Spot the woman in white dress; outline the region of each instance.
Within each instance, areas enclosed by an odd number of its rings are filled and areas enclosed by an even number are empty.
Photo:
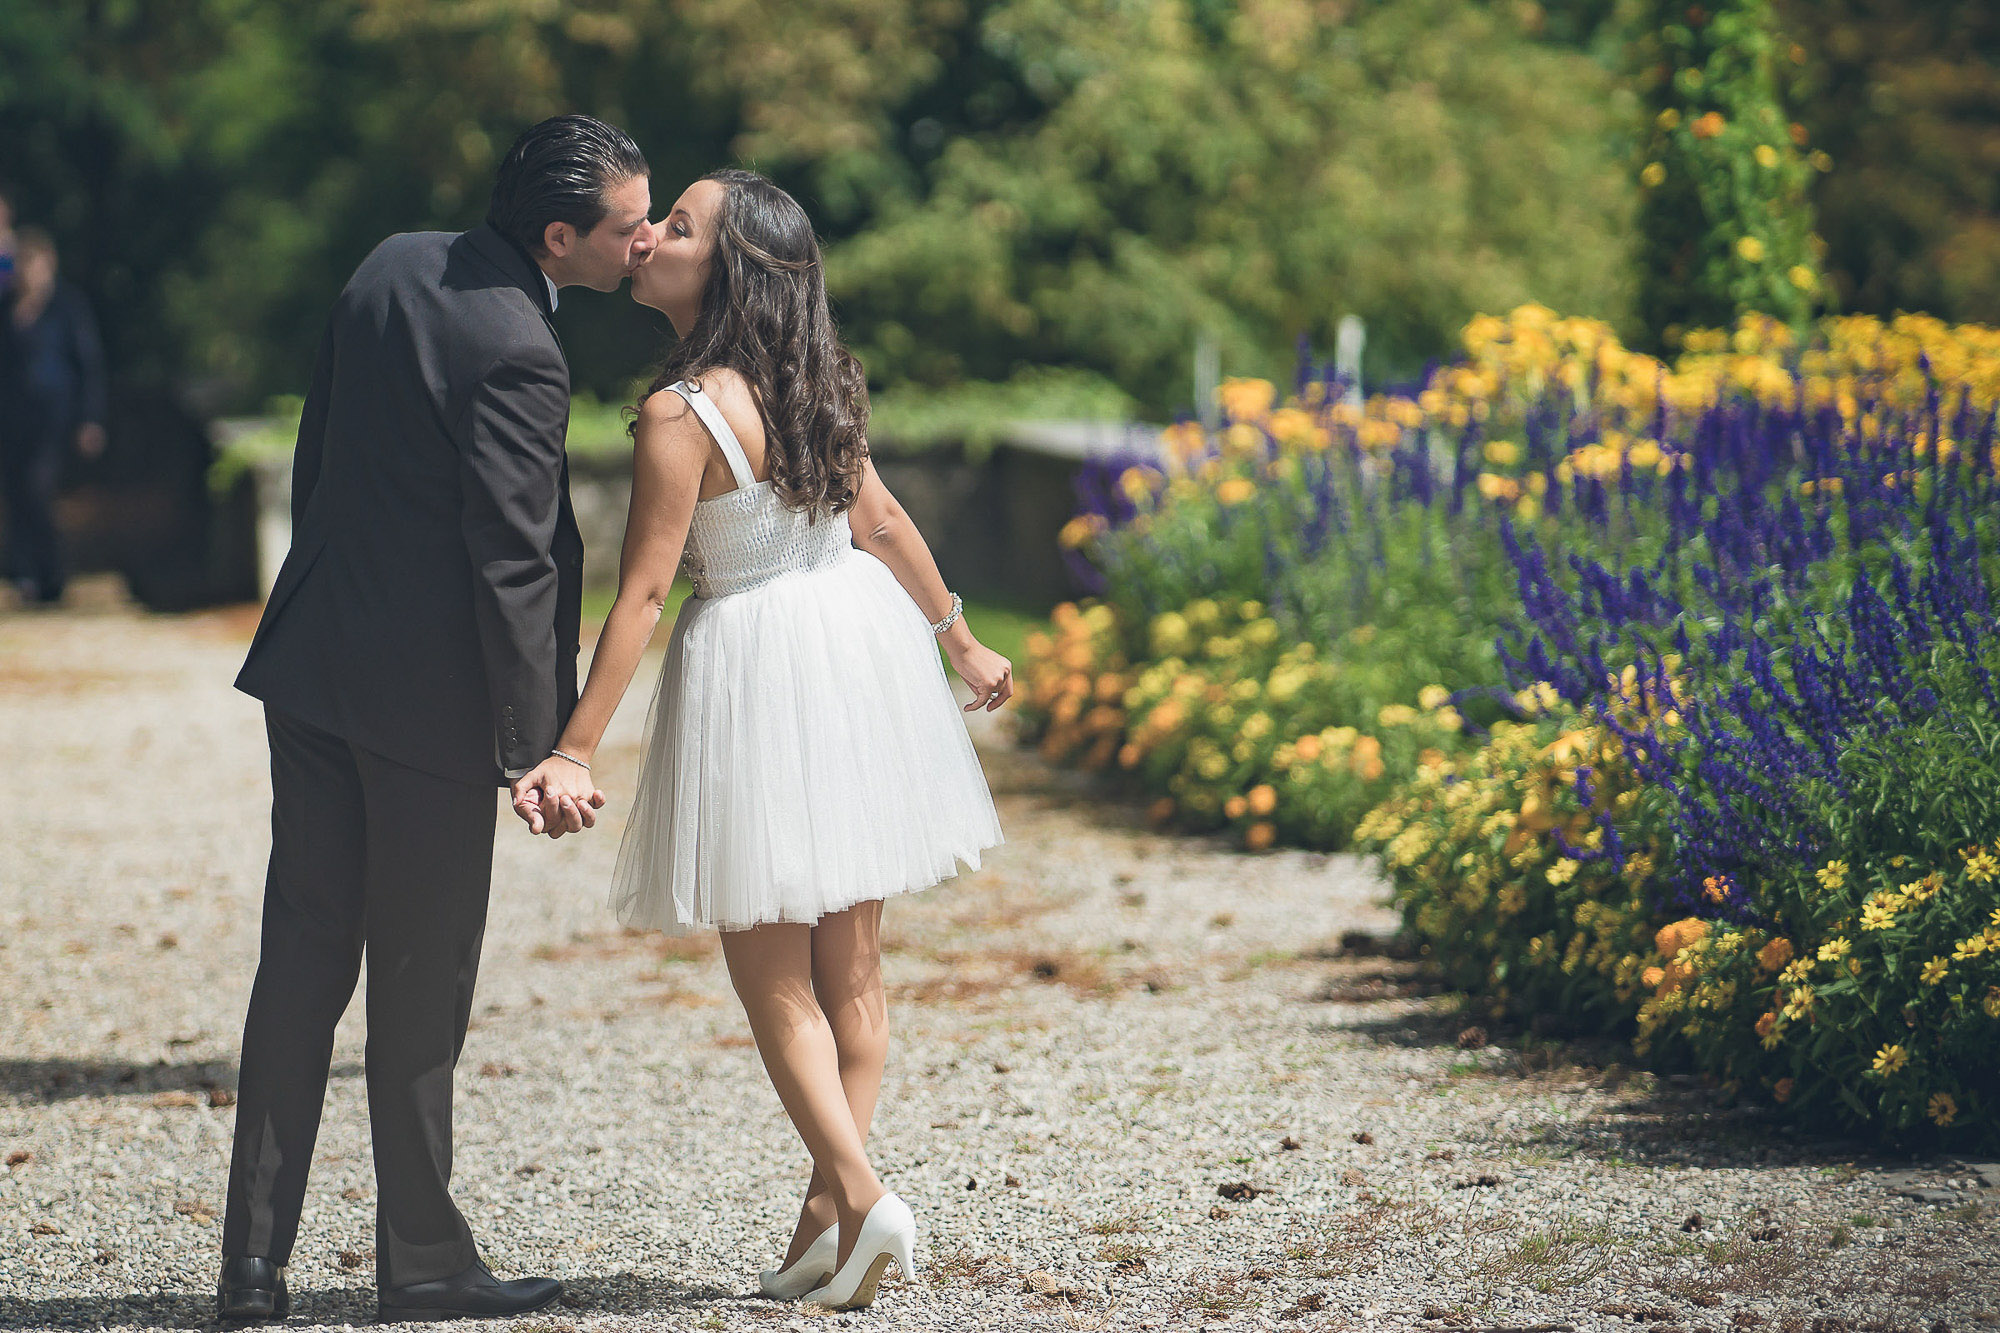
[[[974,697],[964,710],[999,708],[1014,692],[1009,661],[977,642],[917,530],[877,476],[867,453],[865,378],[833,328],[814,229],[795,200],[762,177],[732,169],[694,183],[658,227],[658,245],[633,280],[633,298],[666,314],[680,336],[634,421],[634,487],[617,591],[577,707],[553,756],[515,785],[517,810],[559,834],[594,796],[587,766],[654,630],[678,566],[695,586],[674,624],[648,726],[641,773],[611,892],[621,921],[678,933],[714,926],[766,1069],[815,1166],[783,1265],[761,1275],[764,1292],[846,1308],[869,1303],[890,1260],[913,1277],[914,1216],[877,1178],[864,1151],[888,1046],[878,943],[883,898],[938,883],[1003,839],[987,785],[934,646],[940,643]]]

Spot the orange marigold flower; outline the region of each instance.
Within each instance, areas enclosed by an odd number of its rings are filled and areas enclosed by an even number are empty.
[[[1655,944],[1658,951],[1663,957],[1671,960],[1684,948],[1705,938],[1708,931],[1708,922],[1698,918],[1686,918],[1663,927],[1655,934]]]
[[[1163,796],[1154,801],[1148,809],[1147,815],[1150,823],[1156,826],[1164,825],[1174,817],[1175,805],[1173,798]]]
[[[1782,1104],[1788,1101],[1794,1087],[1794,1080],[1789,1077],[1778,1079],[1772,1088],[1775,1100]]]
[[[1776,972],[1786,966],[1794,956],[1793,948],[1788,939],[1782,937],[1771,940],[1759,951],[1758,960],[1761,967],[1767,971]]]
[[[1726,128],[1726,121],[1719,112],[1711,111],[1699,117],[1690,123],[1690,129],[1696,138],[1705,140],[1717,137]]]
[[[1241,818],[1247,811],[1248,803],[1245,797],[1239,794],[1232,796],[1225,801],[1223,808],[1223,812],[1228,819],[1235,820]]]
[[[1275,826],[1267,821],[1261,821],[1251,825],[1245,832],[1245,845],[1250,851],[1261,851],[1267,849],[1274,843],[1276,835]]]
[[[1277,793],[1271,784],[1260,784],[1250,790],[1247,796],[1248,807],[1251,813],[1259,816],[1270,815],[1277,807]]]

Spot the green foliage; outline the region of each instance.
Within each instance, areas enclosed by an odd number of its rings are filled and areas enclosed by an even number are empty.
[[[1050,633],[1028,635],[1022,734],[1047,758],[1099,769],[1122,768],[1139,790],[1158,797],[1154,818],[1196,831],[1229,829],[1254,851],[1283,842],[1323,848],[1344,848],[1363,814],[1393,791],[1397,782],[1460,749],[1463,720],[1440,686],[1411,684],[1412,665],[1395,640],[1363,625],[1337,639],[1328,653],[1288,636],[1260,601],[1203,599],[1133,625],[1104,603],[1057,607]]]
[[[1644,969],[1661,961],[1653,949],[1655,874],[1668,839],[1665,807],[1638,784],[1614,736],[1574,709],[1557,703],[1545,711],[1524,696],[1529,721],[1498,723],[1487,743],[1448,772],[1422,770],[1361,822],[1356,846],[1380,853],[1406,926],[1453,985],[1483,998],[1493,1012],[1522,1018],[1549,1013],[1575,1030],[1630,1032],[1643,991]],[[1627,852],[1623,864],[1604,856],[1603,821],[1614,825]],[[1557,829],[1579,856],[1566,855],[1549,835]],[[1584,774],[1588,799],[1577,785]]]
[[[1040,114],[946,139],[907,198],[884,193],[873,222],[833,253],[829,275],[871,368],[927,382],[1003,377],[1016,362],[1080,363],[1108,374],[1154,408],[1184,403],[1193,332],[1212,332],[1231,370],[1268,373],[1287,364],[1301,333],[1328,345],[1341,313],[1366,316],[1374,369],[1411,370],[1476,309],[1512,306],[1534,294],[1617,319],[1628,312],[1630,190],[1613,157],[1614,93],[1602,69],[1583,55],[1536,43],[1505,11],[1448,0],[1403,0],[1358,7],[1331,21],[1305,0],[1279,0],[1254,6],[1013,0],[987,9],[971,39],[1015,74]]]
[[[1644,82],[1653,119],[1639,177],[1646,196],[1639,218],[1643,246],[1640,314],[1653,335],[1672,345],[1686,329],[1728,325],[1744,312],[1762,312],[1800,328],[1812,314],[1820,284],[1807,188],[1814,171],[1798,149],[1806,134],[1783,114],[1780,72],[1803,61],[1804,52],[1779,37],[1770,0],[1722,0],[1692,7],[1677,0],[1658,0],[1641,56],[1650,66]]]
[[[1042,421],[1129,421],[1137,414],[1138,404],[1108,379],[1088,371],[1051,367],[1026,367],[1003,383],[972,381],[938,389],[906,381],[872,397],[869,426],[871,447],[878,452],[903,452],[962,443],[974,457],[989,449],[1016,423]]]
[[[1772,1090],[1797,1112],[1901,1139],[2000,1142],[2000,1071],[1990,1055],[2000,1037],[2000,750],[2000,727],[1962,654],[1946,649],[1934,653],[1914,683],[1939,699],[1933,714],[1913,724],[1884,727],[1840,755],[1852,791],[1809,802],[1806,820],[1833,853],[1823,864],[1776,867],[1757,886],[1768,917],[1763,929],[1710,929],[1694,936],[1677,972],[1640,1011],[1641,1035],[1655,1050],[1726,1078]]]
[[[27,219],[50,223],[106,319],[120,373],[200,382],[209,401],[231,408],[300,386],[326,309],[352,267],[387,233],[476,223],[496,160],[519,128],[557,110],[586,110],[627,126],[648,152],[662,205],[698,173],[736,158],[764,168],[800,192],[829,239],[829,278],[876,387],[1014,382],[1024,366],[1073,365],[1110,380],[1155,412],[1185,403],[1194,331],[1213,330],[1232,370],[1280,364],[1300,332],[1325,340],[1341,312],[1367,317],[1378,367],[1415,368],[1472,310],[1539,296],[1618,317],[1629,308],[1625,233],[1633,200],[1609,140],[1619,114],[1611,81],[1587,56],[1536,39],[1514,15],[1466,0],[1385,0],[1333,16],[1308,0],[1056,4],[1053,0],[700,0],[406,4],[383,0],[193,0],[173,6],[24,0],[0,8],[0,173],[21,185]],[[581,386],[613,398],[643,369],[663,331],[623,298],[571,291],[557,316]]]
[[[1812,193],[1827,248],[1824,269],[1839,307],[1886,316],[1900,310],[1923,310],[1946,319],[2000,323],[2000,177],[1993,168],[2000,152],[2000,9],[1986,0],[1939,0],[1919,5],[1883,4],[1876,0],[1779,0],[1787,34],[1806,51],[1809,87],[1798,108],[1823,168]]]

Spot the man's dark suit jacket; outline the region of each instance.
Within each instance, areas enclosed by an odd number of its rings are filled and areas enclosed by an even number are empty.
[[[575,704],[583,550],[569,498],[565,442],[569,405],[569,371],[552,326],[546,279],[527,254],[490,227],[459,234],[416,233],[391,236],[365,260],[342,292],[321,343],[296,447],[292,501],[293,539],[236,685],[277,709],[408,767],[468,783],[503,783],[546,758]]]

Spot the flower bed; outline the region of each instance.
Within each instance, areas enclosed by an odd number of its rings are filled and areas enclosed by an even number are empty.
[[[1338,383],[1307,366],[1287,403],[1254,381],[1225,386],[1223,429],[1173,428],[1166,466],[1105,469],[1064,537],[1102,592],[1029,641],[1028,731],[1051,756],[1118,773],[1154,797],[1156,816],[1196,830],[1229,827],[1253,850],[1279,841],[1380,850],[1408,924],[1455,983],[1515,1012],[1559,1010],[1587,1027],[1632,1031],[1643,1049],[1822,1118],[1903,1137],[1993,1138],[2000,1118],[2000,692],[2000,631],[1989,595],[2000,559],[1995,406],[2000,403],[2000,336],[1920,319],[1826,321],[1805,346],[1767,320],[1695,336],[1673,366],[1625,350],[1603,327],[1530,308],[1468,327],[1466,361],[1439,370],[1414,398],[1343,403]]]

